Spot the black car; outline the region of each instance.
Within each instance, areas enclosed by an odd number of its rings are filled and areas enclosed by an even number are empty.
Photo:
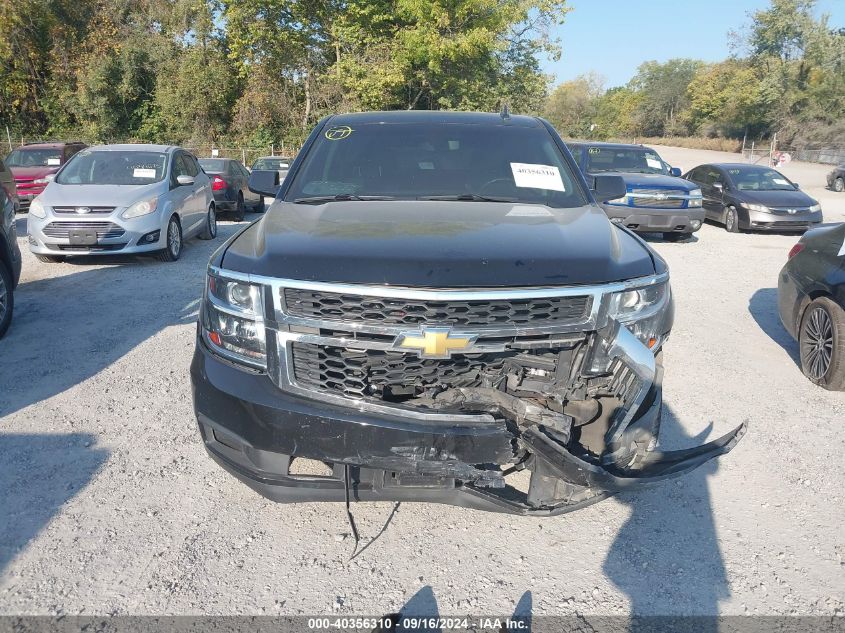
[[[197,160],[204,172],[212,178],[212,190],[218,212],[231,212],[237,221],[243,221],[247,205],[255,212],[262,213],[264,209],[264,198],[255,194],[249,190],[248,183],[250,173],[238,160],[223,158],[206,158]]]
[[[21,272],[21,254],[17,242],[15,217],[16,205],[9,186],[2,183],[2,178],[0,178],[0,339],[5,334],[9,327],[12,319],[14,300],[13,292],[19,280]]]
[[[828,188],[840,193],[845,191],[845,165],[840,165],[827,174],[827,182]]]
[[[414,111],[336,115],[318,123],[279,190],[277,172],[253,171],[250,186],[259,193],[278,196],[269,212],[218,250],[210,260],[191,374],[195,412],[207,451],[225,469],[267,497],[280,501],[409,500],[443,502],[493,511],[548,515],[574,510],[636,485],[679,475],[731,450],[745,427],[702,446],[681,451],[656,451],[661,411],[661,350],[673,322],[673,303],[667,266],[658,254],[627,229],[611,223],[596,201],[624,196],[626,186],[620,176],[596,175],[588,184],[552,126],[538,118],[495,114]],[[511,484],[523,469],[531,476],[527,491]]]
[[[661,232],[665,240],[676,241],[685,239],[700,229],[704,221],[704,213],[702,207],[702,193],[698,186],[681,178],[681,169],[669,166],[652,148],[641,145],[582,141],[566,143],[577,163],[588,178],[600,174],[617,174],[625,180],[627,190],[625,196],[600,203],[611,220],[638,232]]]
[[[845,390],[845,223],[820,227],[808,231],[792,249],[779,277],[778,292],[780,317],[786,329],[799,343],[802,372],[814,383],[831,390]]]
[[[684,177],[700,186],[703,193],[705,214],[708,219],[724,224],[727,231],[734,232],[749,230],[803,231],[822,222],[822,211],[818,202],[800,190],[798,185],[779,172],[769,167],[742,163],[703,164],[689,171]]]

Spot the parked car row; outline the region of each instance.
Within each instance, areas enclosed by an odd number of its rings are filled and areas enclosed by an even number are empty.
[[[661,232],[665,239],[675,241],[684,239],[700,229],[705,218],[723,224],[727,231],[753,230],[804,231],[823,222],[822,211],[818,202],[800,190],[798,185],[773,168],[743,163],[721,163],[700,165],[681,176],[681,169],[670,167],[651,147],[611,143],[569,142],[568,146],[585,176],[590,178],[598,174],[617,174],[625,180],[627,191],[624,197],[601,204],[612,221],[640,233]]]

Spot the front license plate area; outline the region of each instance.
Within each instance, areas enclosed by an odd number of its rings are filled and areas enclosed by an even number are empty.
[[[89,229],[71,229],[69,232],[69,241],[70,245],[81,246],[91,246],[97,244],[97,234],[95,230]]]

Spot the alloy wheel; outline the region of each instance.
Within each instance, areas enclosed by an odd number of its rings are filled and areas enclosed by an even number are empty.
[[[833,325],[829,313],[822,307],[817,307],[804,319],[803,334],[801,348],[801,353],[808,376],[813,380],[822,380],[829,371],[832,359],[833,349]]]
[[[174,221],[171,221],[168,227],[168,247],[174,258],[178,257],[181,250],[181,237],[178,224]]]
[[[9,292],[4,281],[4,277],[0,274],[0,324],[4,321],[6,315],[9,308]]]
[[[841,178],[837,178],[834,182],[834,190],[841,193],[841,192],[845,191],[845,179]]]
[[[725,223],[726,221],[726,227],[728,231],[732,231],[734,227],[735,219],[735,214],[732,209],[728,209],[726,216]]]

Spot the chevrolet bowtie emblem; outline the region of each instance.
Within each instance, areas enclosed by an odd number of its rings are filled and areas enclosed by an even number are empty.
[[[458,334],[452,336],[450,328],[426,328],[421,332],[411,332],[398,334],[394,342],[394,348],[417,350],[419,358],[449,358],[453,351],[465,350],[475,342],[477,335]]]

